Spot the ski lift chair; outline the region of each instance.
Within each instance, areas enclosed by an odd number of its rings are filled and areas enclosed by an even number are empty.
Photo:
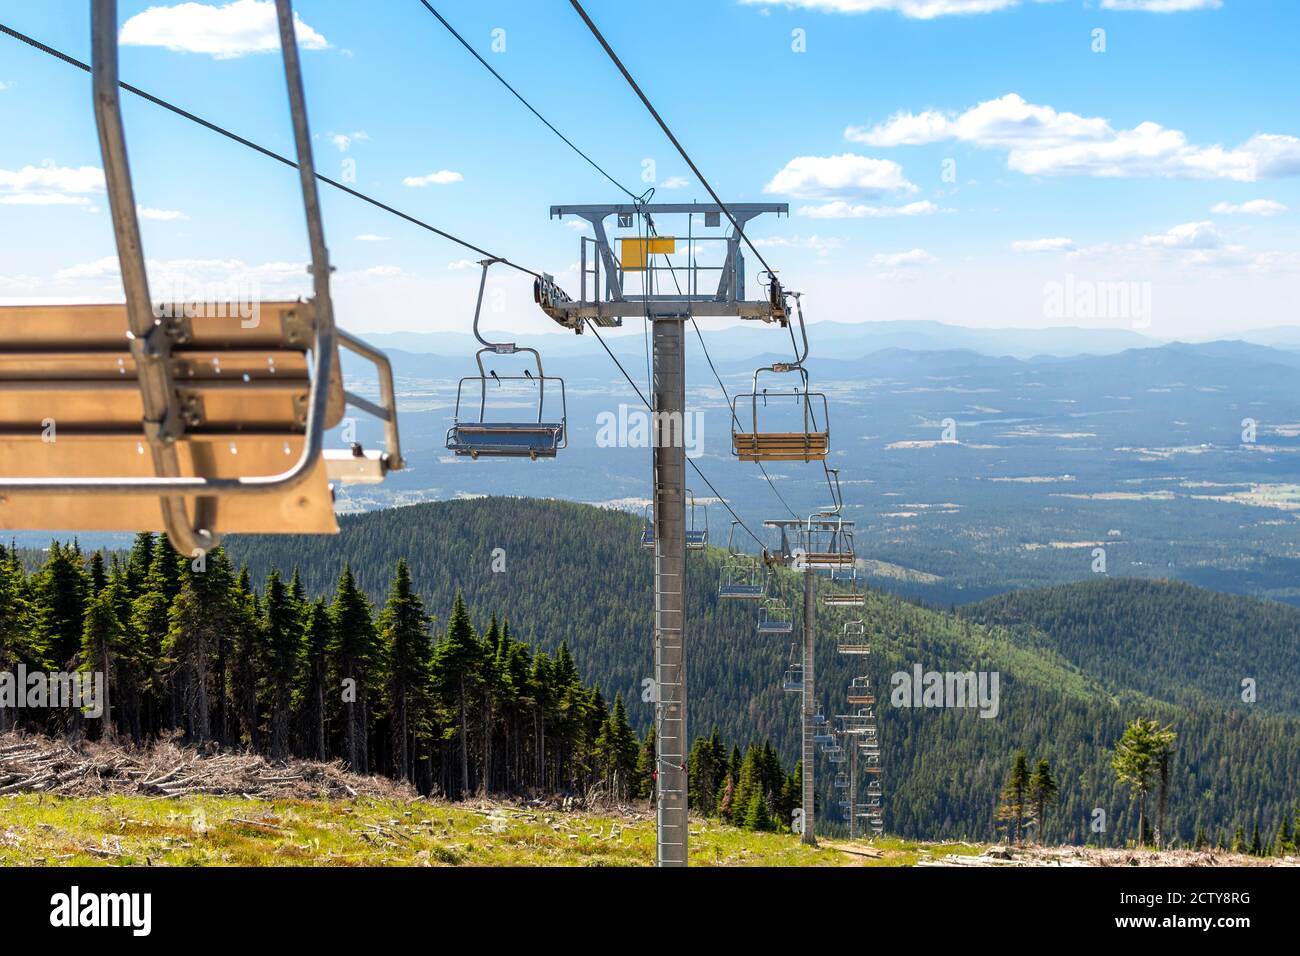
[[[475,355],[479,374],[463,377],[458,385],[454,420],[446,435],[446,447],[459,456],[467,456],[475,460],[481,457],[526,458],[535,461],[542,458],[554,458],[567,444],[567,406],[563,379],[545,374],[540,354],[536,349],[486,340],[478,330],[487,274],[490,267],[501,260],[489,258],[480,261],[482,271],[473,327],[474,336],[484,346]],[[504,389],[507,383],[523,383],[536,388],[536,415],[525,419],[518,415],[506,420],[492,420],[488,414],[489,385]],[[484,354],[505,355],[530,354],[537,368],[536,376],[526,367],[518,374],[500,375],[493,369],[484,368]],[[547,419],[546,391],[548,384],[559,390],[560,416]],[[466,395],[466,383],[477,383],[478,399],[476,410],[472,398],[473,386]]]
[[[876,697],[870,692],[869,679],[864,676],[859,676],[852,679],[848,693],[848,703],[854,705],[873,705]]]
[[[738,522],[733,520],[727,548],[730,556],[723,563],[718,594],[719,598],[733,600],[763,600],[767,588],[761,572],[761,561],[758,557],[735,550],[735,533]]]
[[[829,453],[829,411],[825,394],[810,392],[808,373],[803,365],[808,353],[808,339],[802,314],[801,297],[795,294],[803,348],[792,363],[777,363],[757,369],[754,374],[751,392],[735,395],[732,404],[732,422],[733,454],[744,461],[765,462],[804,461],[824,461]],[[800,410],[801,428],[778,431],[771,427],[760,427],[760,403],[769,417],[769,403],[792,397]],[[798,381],[789,391],[771,392],[767,388],[759,389],[760,377],[765,373],[772,375],[797,375]],[[745,429],[739,414],[740,402],[749,400],[748,430]]]
[[[856,564],[856,556],[853,543],[853,525],[837,514],[823,512],[810,516],[805,523],[802,531],[803,547],[803,561],[806,567],[815,571],[845,572],[854,568]]]
[[[700,505],[699,510],[703,517],[701,522],[697,524],[697,508],[696,499],[693,492],[687,488],[686,492],[689,502],[689,509],[688,514],[689,522],[685,532],[685,541],[687,550],[701,551],[705,549],[709,542],[708,519],[708,510],[707,505]]]
[[[155,303],[150,293],[120,104],[116,0],[96,0],[92,5],[92,81],[106,187],[126,301],[122,305],[18,306],[0,308],[0,529],[115,531],[163,530],[179,553],[196,557],[216,546],[225,533],[336,533],[330,480],[376,482],[402,467],[391,366],[384,355],[335,327],[329,284],[330,266],[325,244],[291,2],[277,0],[276,9],[311,256],[314,296],[308,301]],[[387,450],[324,450],[325,431],[340,422],[349,404],[384,421]],[[380,382],[378,404],[345,391],[338,354],[342,347],[375,364]]]
[[[844,591],[830,591],[822,596],[823,604],[828,607],[865,607],[865,594],[855,590],[846,590]],[[832,579],[835,579],[836,572],[832,570]],[[852,568],[854,575],[856,575],[856,568]]]
[[[786,692],[801,692],[803,689],[803,673],[802,664],[792,664],[786,670],[783,677],[783,690]]]
[[[848,655],[865,655],[870,653],[871,647],[867,640],[865,623],[859,620],[845,623],[837,644],[838,653]]]
[[[790,634],[793,630],[793,615],[789,606],[779,598],[773,597],[768,597],[763,600],[760,610],[757,630],[758,634]]]
[[[738,394],[732,399],[733,454],[742,461],[761,462],[824,461],[829,453],[828,403],[824,394],[810,392],[807,370],[796,364],[777,363],[755,370],[751,392]],[[761,427],[760,405],[767,413],[771,404],[791,398],[799,404],[803,428],[779,431]],[[773,392],[759,387],[762,373],[776,374],[791,373],[799,375],[799,383],[789,391]],[[750,406],[745,422],[740,416],[740,403],[747,399]]]
[[[696,503],[694,493],[687,488],[686,493],[690,502],[688,514],[689,522],[685,532],[685,540],[686,550],[703,551],[707,546],[709,538],[708,531],[707,506],[699,506],[704,516],[702,526],[697,526],[696,517]],[[646,504],[644,511],[644,525],[641,537],[641,546],[649,551],[655,548],[655,536],[653,512],[653,504]]]

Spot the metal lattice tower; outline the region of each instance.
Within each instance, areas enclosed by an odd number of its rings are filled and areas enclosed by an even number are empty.
[[[656,702],[656,865],[685,866],[688,858],[688,781],[686,552],[685,421],[685,323],[703,317],[755,319],[786,324],[785,295],[774,277],[768,277],[765,298],[746,300],[741,231],[746,223],[762,213],[788,214],[788,203],[690,204],[625,203],[550,207],[552,219],[571,215],[588,221],[594,236],[581,238],[580,299],[572,300],[546,275],[535,282],[536,303],[556,322],[580,333],[586,324],[602,327],[622,325],[622,318],[640,316],[653,325],[651,407],[653,417],[654,643]],[[686,216],[685,236],[663,236],[657,230],[656,217]],[[720,247],[722,254],[717,266],[699,262],[696,249]],[[612,215],[621,229],[639,229],[632,235],[610,238],[606,223]],[[672,262],[679,240],[686,245],[686,264]],[[641,293],[628,292],[627,280],[640,275]],[[703,217],[703,233],[696,235],[696,217]],[[717,282],[700,280],[716,272]],[[612,247],[615,241],[622,243],[619,256]],[[708,229],[726,229],[722,234],[709,234]],[[673,291],[660,291],[666,281]],[[588,259],[588,244],[595,253]]]

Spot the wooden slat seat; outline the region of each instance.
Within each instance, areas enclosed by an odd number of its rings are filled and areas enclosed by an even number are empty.
[[[743,461],[802,461],[807,462],[825,459],[829,452],[829,432],[761,432],[755,433],[733,432],[733,450],[735,455]]]
[[[129,338],[126,305],[0,306],[0,484],[7,478],[157,478],[142,422],[144,412]],[[311,381],[308,354],[316,336],[311,302],[256,302],[242,312],[218,302],[201,307],[202,315],[187,314],[184,306],[160,308],[183,431],[176,442],[180,478],[243,479],[281,475],[295,466],[304,448]],[[204,526],[215,532],[314,533],[337,531],[329,475],[372,481],[383,472],[381,455],[364,453],[322,456],[294,487],[250,494],[184,495],[190,514],[204,514]],[[157,495],[110,493],[51,495],[36,490],[0,495],[0,529],[131,531],[164,528],[162,505]],[[340,423],[346,402],[336,348],[323,428]]]

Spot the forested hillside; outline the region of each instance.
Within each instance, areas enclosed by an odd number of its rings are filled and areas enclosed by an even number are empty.
[[[1121,841],[1134,835],[1136,813],[1110,768],[1110,752],[1129,720],[1140,715],[1173,724],[1179,735],[1170,798],[1170,830],[1186,841],[1202,826],[1213,836],[1221,828],[1258,825],[1269,833],[1300,799],[1300,719],[1232,707],[1204,694],[1179,704],[1157,699],[1159,687],[1099,664],[1099,659],[1055,648],[1051,637],[929,610],[874,591],[861,611],[877,651],[864,661],[879,691],[887,829],[909,836],[988,838],[993,832],[998,792],[1015,749],[1051,761],[1061,786],[1061,801],[1045,832],[1050,839]],[[409,561],[414,587],[433,614],[444,619],[459,589],[483,626],[494,613],[511,621],[516,637],[553,651],[566,642],[584,680],[628,701],[629,719],[642,731],[651,723],[651,705],[640,703],[640,681],[652,673],[650,555],[638,546],[640,522],[632,516],[561,502],[494,498],[429,504],[345,518],[337,539],[243,538],[228,545],[234,562],[248,561],[256,581],[273,569],[299,568],[308,594],[331,590],[343,566],[350,564],[361,587],[379,600],[399,556]],[[722,553],[712,550],[689,557],[689,661],[692,737],[718,727],[726,741],[771,739],[787,766],[797,757],[797,695],[782,693],[780,679],[789,657],[788,642],[754,634],[755,608],[715,599]],[[904,709],[885,704],[891,674],[919,664],[926,670],[999,672],[1002,702],[997,718],[983,719],[971,711]],[[832,639],[850,612],[822,610],[825,635],[818,649],[818,696],[827,714],[845,711],[844,690],[864,659],[838,656]],[[1286,617],[1273,617],[1272,606],[1249,601],[1257,639],[1279,648],[1295,635]],[[1165,667],[1167,685],[1205,681],[1204,667],[1193,662]],[[1099,837],[1086,829],[1095,807],[1106,810],[1109,829]],[[1193,592],[1212,610],[1221,595]],[[831,778],[823,763],[819,780]]]
[[[1286,605],[1208,591],[1181,583],[1141,579],[1105,579],[1015,592],[963,607],[959,612],[970,620],[1007,627],[1018,642],[1031,647],[1047,647],[1094,676],[1115,694],[1131,689],[1176,704],[1202,702],[1300,716],[1300,609]],[[1257,700],[1247,706],[1242,700],[1243,680],[1254,681]]]

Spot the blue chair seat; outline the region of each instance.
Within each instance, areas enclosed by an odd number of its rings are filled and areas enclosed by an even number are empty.
[[[497,457],[554,458],[563,441],[564,423],[548,423],[478,422],[452,425],[447,434],[447,447],[458,455]]]

